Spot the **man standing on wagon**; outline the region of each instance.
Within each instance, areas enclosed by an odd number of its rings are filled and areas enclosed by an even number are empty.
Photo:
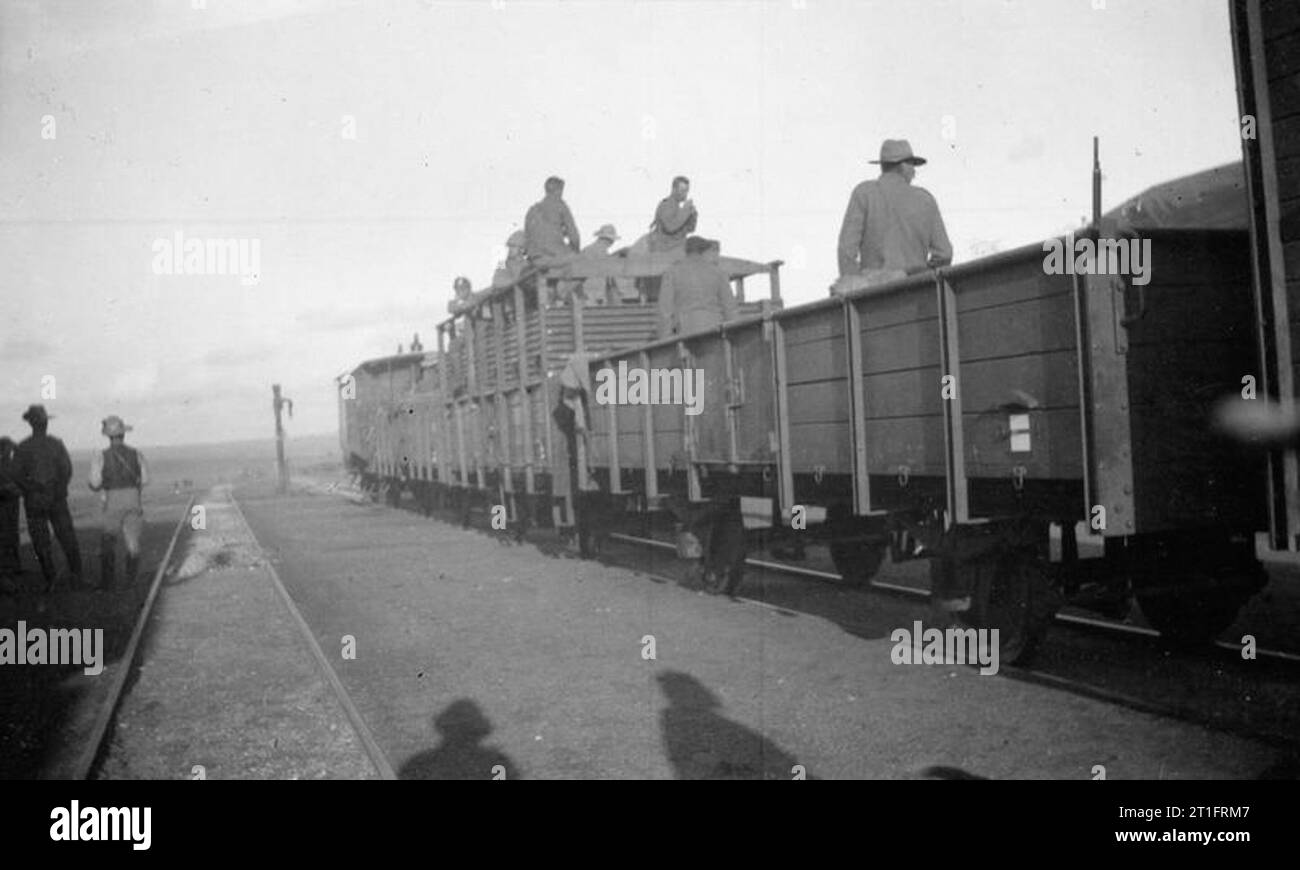
[[[881,147],[880,160],[870,162],[881,165],[880,178],[862,182],[854,188],[843,220],[838,243],[838,270],[840,278],[835,287],[836,293],[897,279],[924,269],[951,264],[953,252],[937,203],[929,192],[912,184],[916,167],[927,161],[914,155],[908,140],[885,140]]]
[[[728,274],[708,256],[718,243],[705,238],[691,235],[685,242],[685,258],[675,263],[664,273],[658,301],[659,311],[659,334],[661,338],[676,334],[684,335],[712,329],[738,316],[738,304],[732,291]]]

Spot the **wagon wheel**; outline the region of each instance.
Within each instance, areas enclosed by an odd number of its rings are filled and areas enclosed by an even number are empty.
[[[726,576],[726,572],[715,568],[702,561],[696,571],[695,575],[701,587],[710,594],[715,594],[722,590]]]
[[[1241,569],[1214,572],[1206,568],[1188,567],[1183,571],[1173,570],[1150,571],[1135,579],[1135,594],[1144,617],[1168,641],[1181,647],[1209,643],[1233,623],[1240,609],[1259,585],[1255,578]]]
[[[744,571],[743,564],[730,566],[725,573],[726,582],[722,590],[725,595],[734,596],[743,578]]]
[[[986,557],[972,560],[960,568],[971,572],[971,607],[966,619],[974,628],[998,630],[999,648],[999,661],[1011,664],[1027,664],[1047,633],[1053,614],[1047,581],[1035,555],[1016,551],[1004,551]]]
[[[886,554],[886,546],[869,544],[857,541],[847,541],[833,538],[830,544],[830,553],[834,566],[846,583],[855,586],[866,586],[878,571]]]

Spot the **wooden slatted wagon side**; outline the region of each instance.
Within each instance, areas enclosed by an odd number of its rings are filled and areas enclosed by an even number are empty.
[[[1013,661],[1031,653],[1061,602],[1086,596],[1114,601],[1135,590],[1154,623],[1170,634],[1197,638],[1223,628],[1263,579],[1249,540],[1259,515],[1264,466],[1208,432],[1209,409],[1255,365],[1247,241],[1244,232],[1148,231],[1154,269],[1145,287],[1114,275],[1050,274],[1041,244],[813,303],[745,318],[712,331],[605,354],[591,363],[593,381],[604,368],[704,369],[703,413],[692,417],[680,406],[609,405],[593,414],[591,499],[608,513],[610,495],[650,504],[669,493],[726,513],[754,535],[825,541],[843,577],[866,581],[890,551],[895,559],[928,558],[940,594],[971,598],[970,622],[1000,630],[1004,655]],[[1091,238],[1121,238],[1106,222]]]

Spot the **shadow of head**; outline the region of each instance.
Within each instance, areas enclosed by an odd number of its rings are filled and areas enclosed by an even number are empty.
[[[452,703],[433,718],[433,727],[446,740],[452,742],[479,742],[491,733],[491,724],[483,712],[473,700],[461,699]]]
[[[657,678],[666,697],[673,706],[697,709],[710,709],[722,707],[721,703],[716,696],[695,677],[679,671],[667,671],[659,674]]]

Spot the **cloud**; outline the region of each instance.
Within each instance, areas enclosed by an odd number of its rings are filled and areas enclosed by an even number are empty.
[[[201,358],[201,363],[206,366],[217,368],[233,368],[266,361],[275,354],[276,348],[263,344],[258,344],[239,348],[231,346],[220,347],[210,351]]]
[[[55,351],[55,347],[51,343],[32,336],[18,336],[20,337],[5,340],[0,346],[0,362],[11,363],[20,363],[33,362],[48,357]]]
[[[1046,151],[1045,141],[1037,135],[1022,135],[1010,148],[1007,153],[1007,159],[1009,163],[1020,163],[1035,160],[1043,156]]]
[[[402,329],[409,324],[422,324],[444,319],[431,305],[405,305],[379,308],[333,308],[304,311],[295,317],[298,324],[310,330],[327,331],[361,330],[381,326],[391,326]]]
[[[151,399],[157,396],[160,371],[156,362],[123,369],[114,374],[109,387],[109,399],[117,401],[130,401]]]

